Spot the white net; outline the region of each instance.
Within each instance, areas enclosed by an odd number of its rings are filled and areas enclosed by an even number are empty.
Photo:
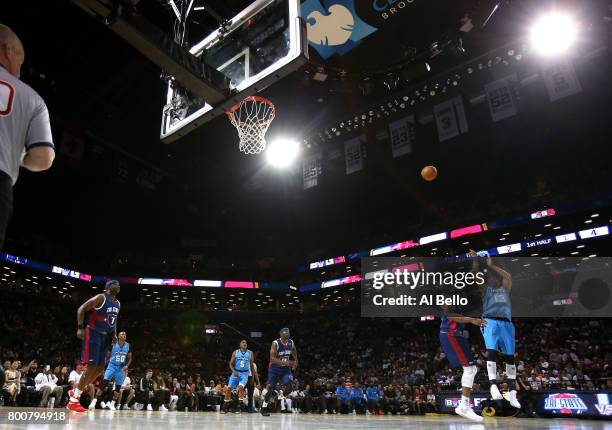
[[[262,97],[252,96],[246,98],[237,105],[232,108],[227,114],[232,124],[237,128],[239,136],[239,147],[240,151],[246,154],[256,154],[260,153],[265,149],[266,145],[265,135],[268,128],[275,116],[275,107],[270,101]]]

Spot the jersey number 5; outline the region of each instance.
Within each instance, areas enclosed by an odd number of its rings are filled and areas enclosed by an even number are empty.
[[[10,114],[12,110],[13,103],[14,97],[14,88],[8,82],[0,80],[0,116],[6,116]]]

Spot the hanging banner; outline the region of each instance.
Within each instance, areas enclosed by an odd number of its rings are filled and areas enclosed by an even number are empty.
[[[451,139],[457,136],[468,132],[468,126],[463,103],[461,95],[434,106],[434,113],[440,142]]]
[[[409,116],[393,122],[389,124],[389,129],[391,146],[393,158],[399,157],[403,155],[411,153],[412,149],[412,143],[414,140],[414,127],[415,119],[414,115],[409,115]]]
[[[303,161],[303,185],[304,189],[312,188],[318,185],[318,179],[322,172],[322,153],[317,153],[307,157]]]
[[[348,175],[363,169],[363,164],[362,143],[365,143],[366,135],[361,135],[357,137],[344,142],[345,149],[345,153],[346,173]]]
[[[552,63],[542,66],[542,74],[551,102],[576,94],[582,91],[582,89],[574,67],[570,60],[561,61]]]
[[[518,83],[518,77],[516,73],[513,74],[485,85],[485,90],[491,115],[493,122],[497,122],[507,118],[515,116],[517,113],[517,107],[515,97],[516,84]]]

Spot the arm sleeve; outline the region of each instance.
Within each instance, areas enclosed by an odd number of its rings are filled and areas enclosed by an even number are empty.
[[[51,131],[49,114],[46,106],[43,100],[39,98],[37,102],[37,105],[29,124],[26,139],[26,150],[30,150],[32,148],[40,146],[46,146],[55,149]]]

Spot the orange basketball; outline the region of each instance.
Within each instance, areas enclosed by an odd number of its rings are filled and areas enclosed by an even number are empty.
[[[432,181],[436,179],[438,173],[436,167],[429,165],[424,167],[421,171],[421,175],[424,180],[428,181]]]

